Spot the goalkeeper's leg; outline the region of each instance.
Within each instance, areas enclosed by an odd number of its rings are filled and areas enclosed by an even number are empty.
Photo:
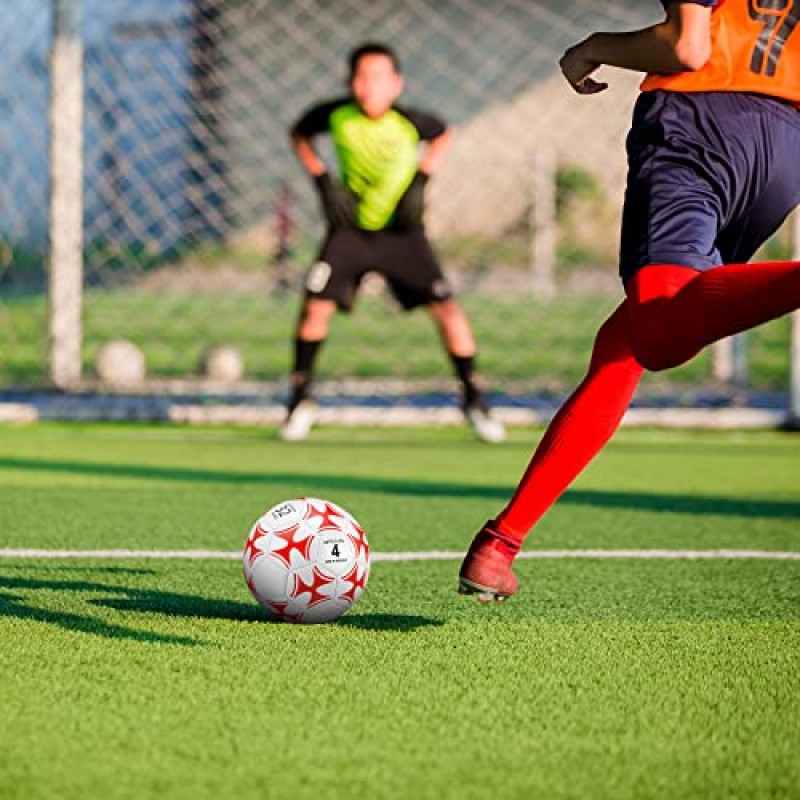
[[[306,299],[302,308],[294,342],[293,366],[290,378],[290,393],[287,408],[287,415],[280,431],[281,438],[287,441],[305,440],[316,418],[316,407],[311,394],[311,387],[314,368],[320,350],[326,338],[331,318],[336,310],[336,302],[331,300]]]
[[[467,422],[471,425],[476,437],[483,441],[495,443],[505,440],[505,429],[501,422],[492,416],[479,383],[476,367],[476,343],[467,317],[460,305],[455,299],[450,298],[446,300],[431,302],[427,308],[437,327],[440,338],[461,384],[461,406]]]

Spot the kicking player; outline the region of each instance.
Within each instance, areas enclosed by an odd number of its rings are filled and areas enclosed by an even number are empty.
[[[478,439],[497,443],[506,437],[502,424],[491,416],[475,376],[475,341],[468,321],[443,274],[423,227],[424,186],[441,164],[450,145],[451,135],[443,122],[431,114],[394,105],[404,86],[396,53],[383,44],[369,43],[359,47],[350,54],[350,96],[317,104],[300,117],[290,132],[297,158],[315,182],[328,228],[319,258],[307,275],[304,300],[297,327],[288,414],[280,432],[283,440],[305,440],[317,413],[310,389],[314,365],[335,310],[350,311],[363,276],[370,271],[381,273],[394,297],[406,311],[424,305],[434,321],[462,387],[462,408]],[[330,175],[312,140],[325,132],[332,136],[341,180]],[[426,144],[421,158],[417,155],[420,141]]]
[[[565,52],[559,64],[566,79],[579,94],[593,94],[607,88],[594,74],[603,65],[647,72],[627,140],[629,171],[622,221],[620,270],[626,298],[597,333],[587,375],[550,424],[509,504],[477,534],[460,569],[459,590],[485,601],[507,599],[518,587],[511,565],[529,531],[615,432],[631,400],[644,369],[658,371],[682,365],[711,343],[800,308],[800,262],[746,263],[800,201],[800,0],[662,0],[667,17],[658,25],[627,33],[596,33]]]

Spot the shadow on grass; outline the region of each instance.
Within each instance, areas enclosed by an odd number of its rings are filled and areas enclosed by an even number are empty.
[[[406,632],[425,627],[439,627],[443,625],[443,621],[427,617],[416,615],[386,614],[357,614],[349,613],[336,621],[338,625],[372,631],[383,631]]]
[[[122,611],[131,611],[139,613],[155,613],[172,616],[231,620],[272,624],[282,624],[270,617],[254,603],[244,603],[168,593],[136,590],[135,596],[123,598],[108,598],[89,600],[92,604],[116,609]],[[442,625],[442,621],[415,615],[373,614],[348,614],[334,623],[364,630],[406,632],[421,627]]]
[[[294,473],[241,472],[132,464],[116,464],[20,458],[1,458],[0,469],[154,480],[242,485],[250,484],[287,486],[292,493],[319,494],[342,491],[353,491],[403,496],[430,497],[483,498],[504,501],[510,498],[513,487],[495,486],[328,474]],[[782,500],[764,500],[718,496],[663,494],[647,492],[611,491],[577,489],[568,491],[559,501],[561,505],[586,506],[595,508],[628,509],[675,514],[734,516],[747,518],[800,519],[800,501]]]
[[[255,605],[189,595],[127,587],[87,581],[49,580],[0,575],[0,615],[52,624],[69,630],[101,636],[112,639],[126,639],[135,641],[193,646],[206,644],[197,638],[137,630],[129,627],[61,610],[55,610],[32,605],[30,599],[1,591],[7,589],[40,593],[44,591],[61,592],[88,593],[117,596],[86,599],[87,604],[138,613],[155,613],[168,616],[255,621],[264,620],[264,616]]]
[[[241,621],[269,621],[265,614],[253,603],[245,603],[158,591],[146,590],[127,590],[127,597],[113,598],[100,598],[89,600],[92,605],[106,607],[121,611],[140,613],[153,613],[175,617],[234,620]]]
[[[87,572],[114,575],[152,575],[157,574],[155,570],[147,568],[119,567],[111,566],[91,566],[84,563],[78,564],[52,562],[43,568],[40,561],[37,565],[37,570],[45,569],[49,573]],[[3,572],[21,572],[29,574],[31,570],[31,564],[27,559],[20,562],[10,561],[2,563]]]
[[[195,646],[205,644],[200,640],[193,638],[138,630],[102,621],[94,618],[62,611],[55,611],[29,605],[24,599],[12,594],[0,592],[0,616],[14,617],[23,620],[30,620],[49,624],[64,628],[70,631],[90,634],[116,640],[129,640],[147,643],[172,644],[187,646]]]
[[[155,613],[171,616],[231,620],[272,624],[282,624],[272,619],[254,603],[244,603],[163,592],[136,590],[132,592],[128,590],[130,596],[122,598],[103,598],[88,600],[91,604],[120,610],[141,613]],[[356,614],[346,614],[335,623],[366,630],[403,632],[426,626],[441,626],[443,622],[431,618],[414,615],[378,614]]]
[[[278,624],[254,603],[247,603],[160,591],[125,587],[87,581],[47,580],[0,575],[0,615],[50,624],[72,631],[113,639],[122,639],[148,643],[171,644],[186,646],[205,645],[203,641],[197,638],[143,631],[62,610],[54,610],[31,605],[28,598],[1,590],[7,589],[40,592],[44,591],[107,594],[117,596],[88,598],[87,604],[119,611],[178,617]],[[373,631],[409,632],[422,627],[442,626],[442,621],[418,615],[390,614],[356,614],[345,615],[335,623],[350,628]]]

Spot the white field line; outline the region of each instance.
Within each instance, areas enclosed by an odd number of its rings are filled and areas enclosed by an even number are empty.
[[[517,558],[524,559],[655,559],[678,560],[743,559],[772,560],[800,560],[800,552],[787,551],[739,550],[722,549],[712,550],[695,550],[635,549],[618,550],[587,549],[583,550],[556,550],[522,551]],[[182,559],[205,560],[237,560],[241,558],[241,551],[196,550],[132,550],[122,549],[86,550],[30,549],[0,548],[0,559]],[[464,551],[419,551],[415,552],[372,552],[371,561],[389,561],[394,562],[419,561],[460,560],[464,555]]]

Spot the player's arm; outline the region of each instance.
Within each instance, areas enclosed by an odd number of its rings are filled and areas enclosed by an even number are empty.
[[[641,72],[665,74],[699,70],[711,55],[711,1],[706,2],[671,2],[667,7],[666,17],[663,22],[643,29],[624,33],[595,33],[566,51],[560,61],[561,72],[579,94],[592,94],[606,89],[608,85],[591,77],[598,68],[605,65]]]
[[[314,144],[315,137],[328,131],[331,112],[339,105],[341,100],[320,104],[305,112],[290,129],[290,140],[294,151],[302,166],[312,178],[319,195],[323,214],[329,226],[333,228],[352,227],[356,221],[358,199],[340,181],[329,175],[326,164],[320,156]]]
[[[452,134],[449,129],[445,129],[442,133],[437,136],[427,143],[425,150],[420,159],[418,170],[425,175],[430,177],[436,173],[440,168],[451,148],[452,142]]]
[[[303,114],[294,122],[289,131],[291,145],[301,164],[311,177],[318,177],[327,171],[326,165],[319,155],[314,145],[313,141],[316,137],[329,131],[331,113],[341,104],[342,100],[335,100],[316,104],[305,110]]]
[[[408,187],[398,201],[394,210],[394,224],[396,228],[405,229],[420,227],[423,223],[425,204],[425,189],[429,179],[433,175],[439,170],[449,151],[452,143],[452,135],[448,128],[426,143],[424,151],[419,161],[417,171]]]
[[[422,226],[425,207],[425,188],[429,178],[440,169],[452,145],[452,133],[445,123],[438,116],[419,111],[405,109],[402,111],[416,127],[424,146],[414,177],[398,201],[394,210],[394,226],[401,229],[408,229]]]
[[[316,178],[327,172],[326,165],[319,155],[311,139],[298,133],[292,132],[290,136],[292,146],[297,157],[303,167],[311,177]]]

